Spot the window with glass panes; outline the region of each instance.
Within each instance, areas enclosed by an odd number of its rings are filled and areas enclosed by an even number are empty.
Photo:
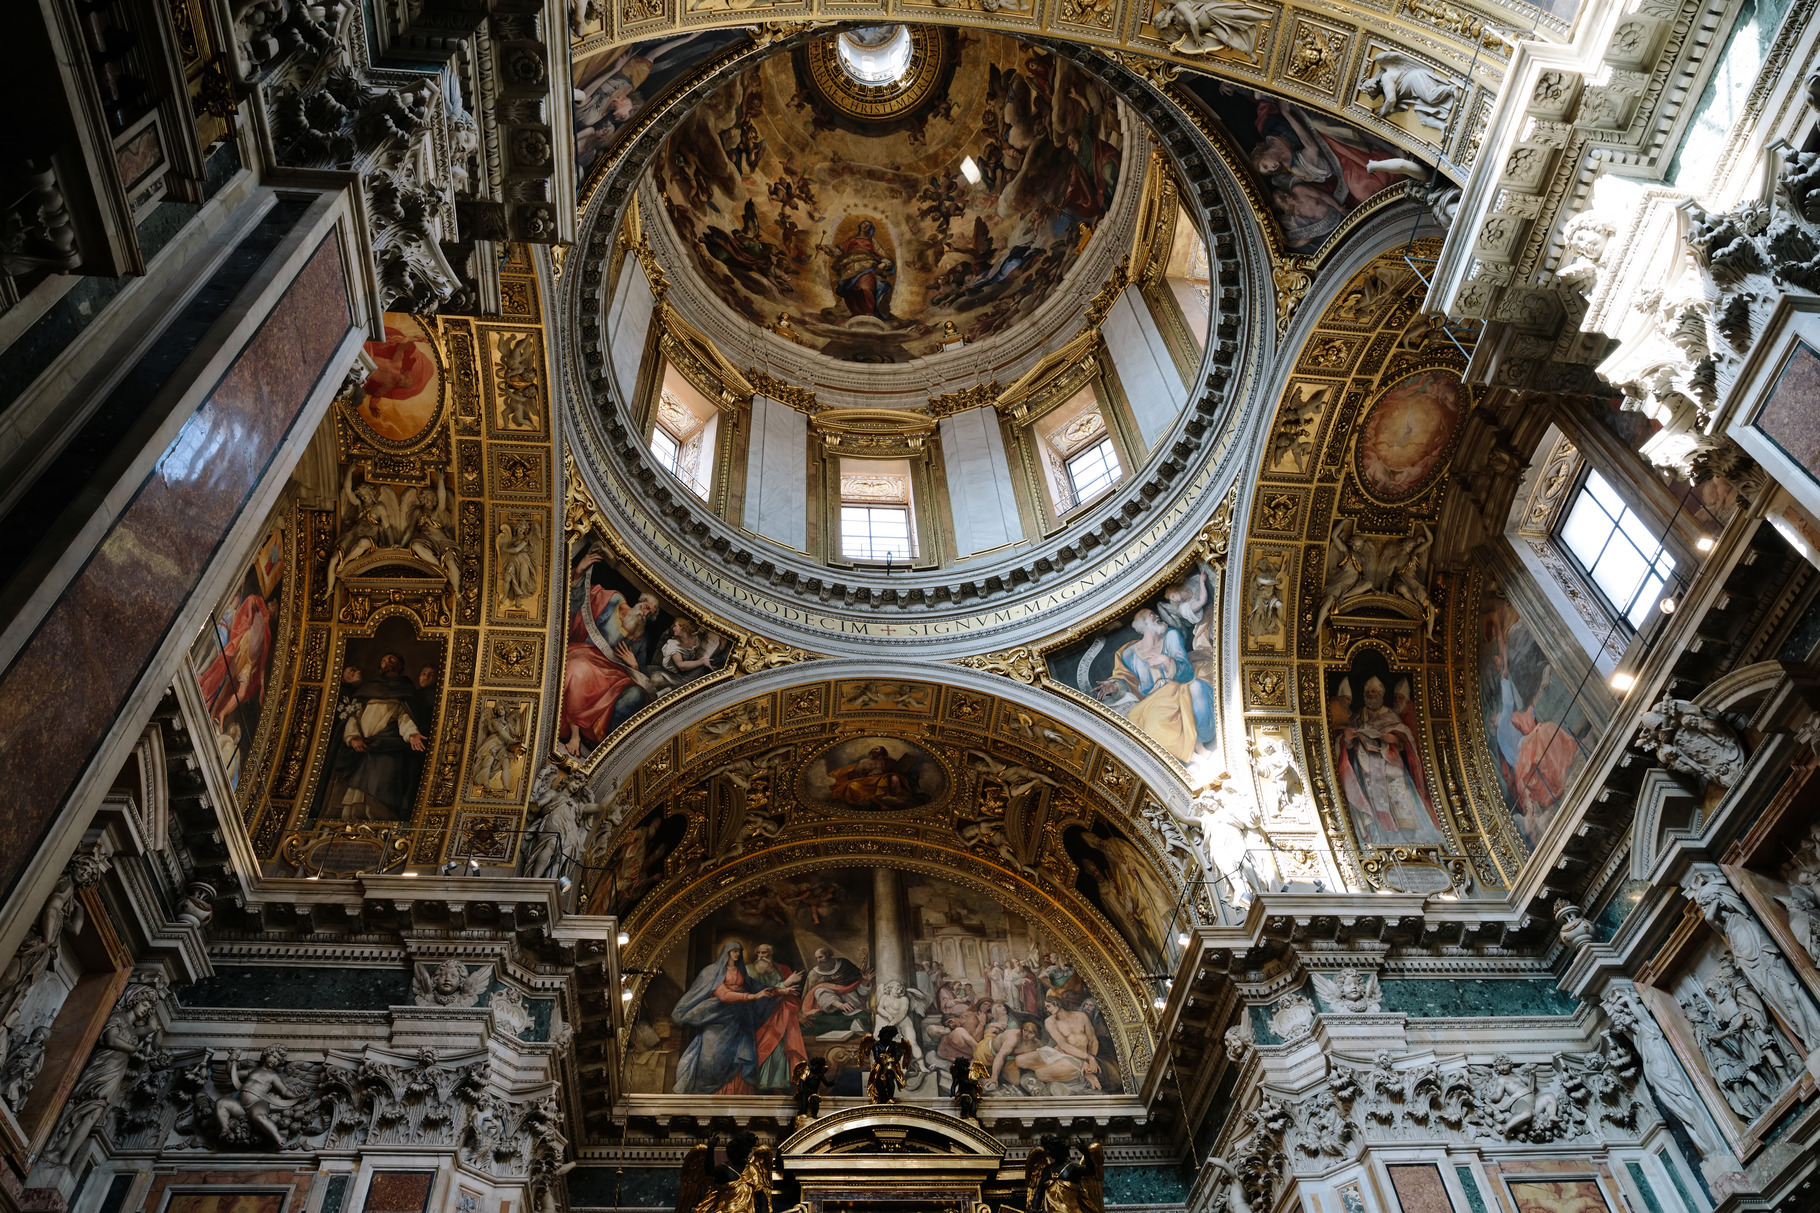
[[[1557,533],[1558,540],[1615,611],[1634,628],[1640,627],[1661,597],[1676,564],[1657,537],[1598,471],[1589,472]]]
[[[902,506],[864,506],[843,504],[841,509],[842,553],[850,559],[883,561],[887,559],[908,561],[912,556],[909,510]]]
[[[1068,459],[1066,465],[1069,478],[1076,501],[1087,501],[1109,487],[1120,477],[1120,467],[1112,439],[1108,437]]]

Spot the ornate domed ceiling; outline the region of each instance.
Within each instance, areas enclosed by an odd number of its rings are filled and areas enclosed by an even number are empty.
[[[849,363],[902,362],[1002,332],[1042,304],[1082,254],[1110,207],[1127,158],[1118,102],[1104,85],[1051,53],[1000,35],[926,27],[880,26],[835,34],[766,60],[717,89],[682,121],[651,170],[670,221],[698,273],[733,311],[809,349]]]

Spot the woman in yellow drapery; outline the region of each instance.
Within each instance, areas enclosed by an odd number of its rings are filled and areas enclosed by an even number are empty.
[[[1118,649],[1111,677],[1100,687],[1102,694],[1123,692],[1137,699],[1126,718],[1184,763],[1190,762],[1199,747],[1212,743],[1217,733],[1217,711],[1212,654],[1198,649],[1191,653],[1182,631],[1169,626],[1155,610],[1140,610],[1132,622],[1140,637]]]

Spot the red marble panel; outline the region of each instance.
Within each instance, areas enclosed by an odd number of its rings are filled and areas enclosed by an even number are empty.
[[[353,323],[337,235],[331,231],[195,415],[190,418],[99,545],[0,680],[0,787],[7,788],[9,812],[0,816],[0,889],[9,892],[177,617]]]
[[[363,1213],[421,1213],[427,1206],[435,1177],[434,1172],[375,1172],[370,1182]]]
[[[1755,420],[1755,425],[1782,448],[1788,456],[1811,474],[1820,479],[1820,353],[1804,341],[1797,341],[1766,402]]]
[[[1387,1169],[1403,1213],[1455,1213],[1438,1168],[1432,1164],[1391,1164]]]

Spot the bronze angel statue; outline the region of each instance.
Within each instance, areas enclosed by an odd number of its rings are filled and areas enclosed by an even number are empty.
[[[873,1104],[893,1103],[906,1081],[906,1068],[911,1055],[910,1043],[901,1039],[896,1025],[887,1024],[878,1030],[877,1035],[864,1037],[859,1043],[858,1055],[861,1064],[868,1067],[866,1090],[868,1100]]]
[[[797,1111],[795,1122],[798,1127],[819,1116],[822,1089],[833,1087],[835,1079],[829,1073],[829,1062],[827,1058],[814,1057],[797,1063],[792,1069],[793,1098]]]
[[[771,1149],[758,1145],[756,1136],[748,1131],[732,1135],[727,1144],[724,1164],[714,1162],[716,1135],[694,1146],[685,1157],[680,1176],[675,1213],[770,1213]]]
[[[988,1067],[981,1062],[970,1058],[957,1058],[952,1062],[950,1090],[959,1117],[966,1120],[977,1120],[983,1091],[983,1082],[991,1075]]]
[[[1043,1135],[1038,1147],[1031,1149],[1025,1158],[1026,1194],[1025,1213],[1104,1213],[1104,1187],[1105,1167],[1103,1149],[1099,1142],[1089,1142],[1083,1149],[1073,1139],[1057,1135]]]

